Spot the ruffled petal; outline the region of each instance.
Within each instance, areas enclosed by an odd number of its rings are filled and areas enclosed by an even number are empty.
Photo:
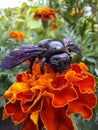
[[[18,124],[25,120],[26,116],[26,112],[25,114],[21,109],[21,106],[19,101],[16,101],[14,104],[10,102],[7,103],[4,107],[4,109],[8,115],[11,115],[12,119],[15,124]]]
[[[68,82],[68,80],[64,78],[66,77],[63,75],[60,75],[56,76],[53,80],[52,82],[51,80],[51,84],[53,88],[57,89],[61,89],[67,86]]]
[[[41,121],[40,116],[38,117],[38,122],[37,122],[38,124],[36,125],[36,123],[33,122],[32,119],[30,115],[28,115],[23,125],[22,130],[32,130],[33,129],[33,130],[42,130],[43,127],[44,127],[44,125],[43,122]],[[33,116],[33,115],[32,116]]]
[[[79,96],[78,99],[77,99],[73,101],[68,104],[68,108],[67,113],[69,114],[73,114],[80,113],[83,117],[86,121],[87,120],[91,119],[93,113],[92,112],[92,108],[94,108],[95,107],[97,102],[96,101],[96,96],[92,93],[85,93],[81,92],[77,86],[76,85],[76,90]]]
[[[17,83],[14,83],[4,94],[2,98],[4,99],[8,98],[9,99],[10,97],[10,102],[14,103],[16,101],[16,97],[17,93],[18,93],[25,90],[29,89],[29,88],[28,84],[21,82]]]
[[[81,62],[78,64],[83,71],[87,71],[88,69],[88,67],[82,62]]]
[[[42,104],[43,102],[41,97],[36,103],[34,100],[27,102],[23,103],[22,101],[21,103],[21,107],[23,111],[23,112],[27,112],[30,111],[31,112],[40,111],[40,110],[42,106]]]
[[[65,76],[66,76],[66,77],[72,84],[77,85],[80,87],[81,91],[87,91],[94,92],[95,90],[95,81],[93,75],[92,75],[88,73],[81,73],[80,75],[76,75],[78,74],[74,71],[68,71]]]
[[[66,114],[67,106],[62,108],[56,108],[52,107],[50,98],[46,97],[44,100],[44,102],[42,110],[40,113],[41,120],[42,120],[47,130],[74,130],[73,122],[72,121],[70,117]]]
[[[31,121],[29,114],[25,121],[23,125],[22,130],[33,130],[31,129],[35,130],[38,130],[38,126],[34,124],[32,120]]]
[[[35,123],[33,124],[37,125],[39,116],[39,112],[33,112],[30,116],[30,119]]]
[[[93,76],[89,74],[88,75],[88,76],[82,80],[78,81],[75,83],[73,84],[76,84],[80,87],[81,91],[86,92],[84,91],[94,92],[95,90],[95,81]]]
[[[24,103],[28,101],[29,101],[33,100],[34,94],[31,90],[27,90],[19,92],[16,96],[17,99],[22,101]]]
[[[69,103],[71,101],[77,99],[77,94],[74,89],[75,88],[67,87],[61,90],[57,90],[52,93],[54,94],[53,105],[55,107],[62,107]]]

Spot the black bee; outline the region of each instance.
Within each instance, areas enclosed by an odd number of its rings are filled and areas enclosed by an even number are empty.
[[[29,44],[21,46],[11,51],[9,55],[4,58],[0,65],[0,70],[3,70],[10,69],[18,65],[27,60],[31,61],[30,62],[30,70],[32,70],[32,66],[34,62],[35,59],[37,58],[41,60],[41,61],[40,69],[43,75],[44,71],[44,63],[48,63],[54,70],[55,71],[61,73],[69,68],[71,61],[72,61],[71,52],[72,51],[76,52],[77,54],[81,55],[81,47],[72,40],[74,39],[69,38],[65,38],[61,41],[50,39],[45,39],[40,41],[37,45],[33,45]]]

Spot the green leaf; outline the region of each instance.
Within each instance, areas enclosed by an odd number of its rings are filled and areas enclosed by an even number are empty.
[[[98,77],[98,69],[96,68],[95,67],[95,72]]]
[[[96,60],[94,58],[90,57],[88,57],[87,60],[92,63],[96,64]]]
[[[31,20],[29,21],[28,22],[28,27],[31,29],[40,29],[42,26],[42,24],[40,20],[36,21]]]

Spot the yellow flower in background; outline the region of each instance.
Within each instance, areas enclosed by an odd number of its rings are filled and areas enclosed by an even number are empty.
[[[80,13],[79,10],[76,9],[72,10],[71,15],[72,16],[76,15],[74,14],[79,14]]]

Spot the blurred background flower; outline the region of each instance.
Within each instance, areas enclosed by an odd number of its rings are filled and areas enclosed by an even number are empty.
[[[48,23],[49,20],[56,19],[56,13],[52,8],[46,7],[47,8],[43,8],[41,9],[36,11],[33,17],[34,20],[42,19],[43,21],[47,21]]]
[[[74,16],[74,15],[79,13],[79,10],[74,10],[76,9],[72,10],[71,15]]]
[[[24,34],[22,32],[15,30],[13,30],[9,32],[9,37],[16,40],[16,41],[20,40],[24,40]]]

